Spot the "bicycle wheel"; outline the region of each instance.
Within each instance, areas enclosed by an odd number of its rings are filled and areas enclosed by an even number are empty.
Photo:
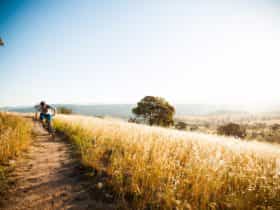
[[[47,124],[47,129],[50,135],[51,134],[53,138],[55,134],[55,132],[52,126],[51,122],[48,121]]]

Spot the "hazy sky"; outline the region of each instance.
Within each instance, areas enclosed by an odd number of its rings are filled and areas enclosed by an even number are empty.
[[[241,0],[207,0],[203,1],[195,0],[106,0],[102,1],[68,0],[24,1],[0,0],[0,35],[7,45],[0,47],[0,106],[33,104],[43,99],[50,103],[134,103],[146,95],[162,96],[173,103],[241,104],[267,104],[280,102],[280,61],[279,57],[280,45],[280,3],[276,0],[251,1]]]

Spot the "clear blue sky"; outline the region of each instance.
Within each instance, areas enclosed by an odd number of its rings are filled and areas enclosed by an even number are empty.
[[[230,1],[224,0],[203,1],[195,0],[144,0],[140,1],[128,0],[115,1],[111,0],[98,1],[74,0],[17,0],[0,0],[0,35],[4,40],[6,45],[0,48],[0,106],[15,105],[28,105],[36,103],[43,99],[50,103],[134,103],[146,95],[155,95],[162,96],[173,103],[243,104],[280,103],[279,85],[280,67],[279,57],[280,43],[280,2],[271,0],[234,0]]]

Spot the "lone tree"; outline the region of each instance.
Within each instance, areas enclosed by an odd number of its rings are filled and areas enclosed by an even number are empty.
[[[137,107],[133,108],[132,111],[137,117],[142,117],[146,120],[148,121],[149,125],[153,125],[168,126],[175,124],[174,123],[173,117],[175,113],[175,111],[174,107],[167,102],[164,98],[151,96],[146,96],[141,100],[137,103]]]

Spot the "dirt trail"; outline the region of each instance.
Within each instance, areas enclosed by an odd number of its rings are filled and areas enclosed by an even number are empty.
[[[97,193],[91,192],[93,189],[92,185],[82,172],[78,161],[73,156],[71,150],[71,145],[68,144],[59,137],[52,139],[39,123],[34,123],[34,131],[35,135],[33,144],[27,153],[23,157],[16,161],[16,166],[10,177],[11,181],[15,183],[10,189],[8,193],[8,197],[4,203],[4,207],[0,208],[2,210],[19,210],[23,209],[34,210],[50,210],[71,209],[75,210],[94,209],[115,209],[112,204],[106,204],[101,201],[97,201],[93,196]]]

